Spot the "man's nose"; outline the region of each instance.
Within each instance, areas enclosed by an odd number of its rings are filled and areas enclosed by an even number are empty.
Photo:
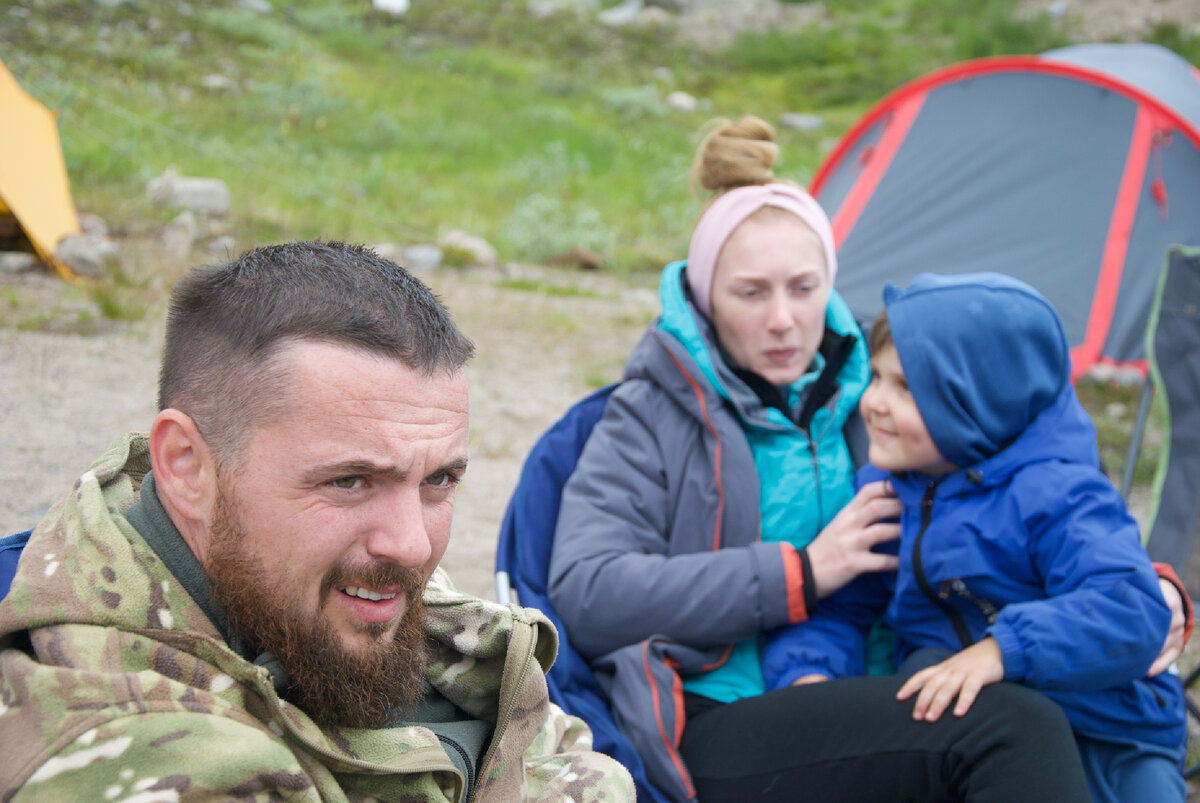
[[[432,547],[424,517],[424,509],[418,489],[400,488],[389,492],[375,511],[376,519],[366,545],[370,556],[411,568],[423,567],[432,557]]]

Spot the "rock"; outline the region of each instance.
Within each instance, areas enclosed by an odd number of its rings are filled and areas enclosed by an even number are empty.
[[[407,13],[410,7],[410,0],[372,0],[372,5],[374,9],[394,16],[402,16]]]
[[[663,66],[655,68],[652,72],[652,76],[655,80],[668,85],[673,85],[675,82],[675,77],[670,68]]]
[[[443,256],[442,249],[435,245],[429,244],[419,244],[406,247],[403,251],[403,260],[400,264],[415,273],[429,272],[437,269],[441,264]]]
[[[55,250],[55,257],[77,275],[94,277],[106,275],[106,264],[117,257],[117,248],[107,237],[86,234],[64,236]]]
[[[696,111],[698,107],[698,103],[696,99],[688,93],[681,91],[673,91],[666,97],[666,102],[669,107],[674,110],[684,112],[692,112]]]
[[[158,244],[166,257],[178,261],[186,259],[196,238],[197,226],[195,215],[189,210],[185,210],[163,228],[158,237]]]
[[[443,249],[443,255],[447,252],[458,252],[467,256],[472,264],[479,266],[493,268],[499,266],[499,254],[493,245],[484,239],[460,230],[450,230],[440,237],[438,245]]]
[[[368,248],[382,258],[398,264],[403,264],[404,260],[404,248],[394,243],[386,242],[369,245]]]
[[[180,176],[173,168],[168,168],[164,173],[147,183],[147,198],[156,205],[179,209],[185,209],[201,215],[224,216],[229,213],[231,203],[229,189],[223,181],[213,178]]]
[[[587,270],[597,270],[603,262],[603,257],[587,249],[580,247],[575,247],[568,251],[550,258],[549,263],[579,268]]]
[[[86,235],[103,238],[109,234],[107,224],[103,219],[96,215],[88,213],[80,213],[78,217],[81,230]]]
[[[0,252],[0,274],[16,274],[28,272],[38,268],[40,261],[35,253],[24,252]]]
[[[231,235],[222,235],[212,239],[208,244],[207,248],[208,252],[214,255],[228,260],[232,259],[236,256],[237,240]]]
[[[239,6],[243,9],[263,15],[267,15],[273,13],[273,8],[267,0],[240,0]]]
[[[1109,402],[1104,409],[1104,414],[1107,418],[1116,419],[1124,418],[1128,413],[1128,406],[1119,402]]]
[[[211,91],[232,91],[237,89],[238,85],[233,79],[221,74],[211,74],[203,77],[200,81],[201,88]]]
[[[562,6],[553,0],[532,0],[526,7],[527,12],[535,19],[539,20],[543,20],[553,16],[562,10]]]
[[[656,7],[646,7],[638,16],[635,21],[642,26],[665,26],[671,24],[674,20],[673,15],[668,11],[662,8]]]
[[[779,120],[780,127],[805,132],[811,132],[819,130],[824,127],[825,123],[824,119],[818,115],[801,113],[785,113],[780,115]]]
[[[632,23],[642,11],[644,6],[643,0],[625,0],[625,2],[601,12],[597,16],[598,21],[604,25],[612,27],[620,27]]]

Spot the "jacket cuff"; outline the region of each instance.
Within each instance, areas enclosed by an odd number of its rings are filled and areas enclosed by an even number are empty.
[[[797,556],[800,562],[803,575],[803,588],[806,610],[810,616],[816,611],[818,604],[817,590],[810,561],[808,557],[806,549],[802,549],[797,552]]]
[[[788,623],[793,624],[804,621],[812,614],[816,607],[815,586],[806,553],[785,542],[780,542],[781,553],[787,590]]]
[[[1012,628],[997,622],[988,629],[985,634],[993,637],[1001,651],[1003,664],[1005,681],[1020,682],[1026,679],[1029,669],[1027,661],[1018,638]]]
[[[1154,561],[1153,566],[1159,577],[1166,580],[1176,587],[1183,602],[1185,622],[1183,638],[1185,645],[1192,634],[1194,627],[1194,613],[1193,604],[1182,582],[1173,568],[1168,564]]]

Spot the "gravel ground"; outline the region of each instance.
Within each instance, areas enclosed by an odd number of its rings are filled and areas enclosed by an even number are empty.
[[[655,294],[606,277],[511,267],[506,273],[441,271],[425,277],[477,345],[477,355],[468,368],[471,396],[471,466],[460,488],[451,543],[444,564],[459,587],[479,595],[494,597],[492,573],[496,534],[523,460],[536,438],[575,400],[597,383],[617,379],[625,356],[658,307]],[[0,534],[28,529],[119,434],[146,429],[154,415],[158,363],[162,340],[161,314],[149,321],[107,325],[88,335],[19,330],[0,326],[0,477]],[[0,278],[0,293],[54,306],[62,303],[53,279],[29,275]],[[515,284],[540,286],[541,290],[513,289]]]

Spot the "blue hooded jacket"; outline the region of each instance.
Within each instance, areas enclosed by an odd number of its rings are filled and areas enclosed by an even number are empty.
[[[909,472],[886,473],[870,464],[859,472],[858,484],[888,477],[903,505],[899,572],[863,576],[826,601],[807,622],[777,632],[763,648],[764,678],[768,688],[778,688],[807,673],[838,677],[862,674],[865,630],[880,613],[897,634],[897,661],[919,647],[936,646],[958,651],[990,634],[1001,648],[1006,679],[1043,691],[1063,708],[1075,731],[1095,738],[1122,737],[1177,748],[1186,738],[1182,687],[1177,675],[1144,676],[1164,642],[1171,616],[1134,522],[1118,492],[1100,470],[1095,429],[1069,381],[1069,350],[1060,320],[1050,304],[1027,285],[997,274],[978,274],[953,277],[919,276],[906,291],[889,286],[884,295],[893,342],[918,409],[939,451],[959,469],[938,477]]]

